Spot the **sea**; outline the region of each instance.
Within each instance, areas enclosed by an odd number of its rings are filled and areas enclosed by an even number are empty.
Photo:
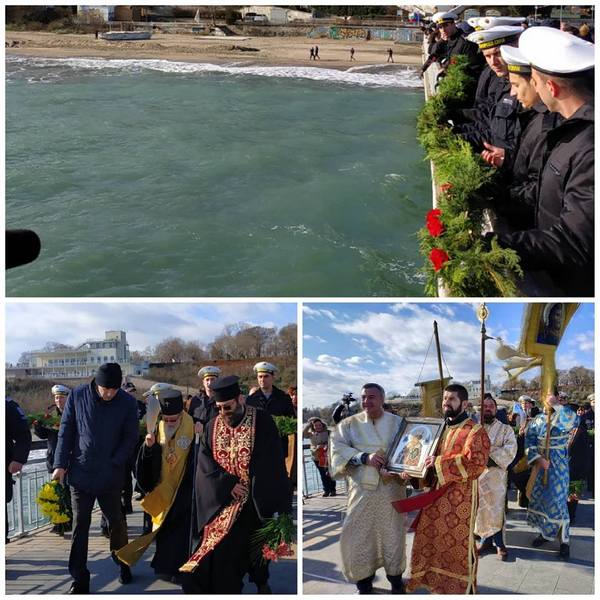
[[[42,251],[36,262],[6,272],[7,296],[210,297],[422,296],[424,279],[416,234],[432,201],[429,166],[416,139],[416,117],[425,99],[417,69],[400,65],[355,67],[345,71],[323,68],[266,66],[237,63],[222,65],[154,60],[121,60],[90,58],[30,58],[9,55],[6,59],[6,226],[35,230],[42,240]]]

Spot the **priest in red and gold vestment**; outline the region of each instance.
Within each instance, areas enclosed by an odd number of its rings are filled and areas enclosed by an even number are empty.
[[[244,575],[257,565],[253,538],[258,529],[275,513],[292,512],[288,482],[279,434],[271,416],[265,411],[243,404],[238,377],[232,375],[217,379],[211,387],[219,414],[209,421],[204,430],[201,447],[198,454],[195,478],[195,491],[197,526],[200,533],[200,543],[195,552],[179,570],[184,573],[182,585],[184,593],[207,594],[238,594],[242,592]],[[259,582],[254,577],[259,593],[270,593],[268,582],[268,571],[265,567],[259,571],[265,579]]]
[[[432,495],[437,496],[435,500],[421,510],[416,528],[411,557],[411,577],[407,585],[408,594],[421,586],[436,594],[456,594],[475,593],[476,585],[477,560],[474,537],[474,526],[477,513],[477,479],[485,469],[489,456],[490,442],[484,428],[473,421],[466,413],[468,398],[467,390],[462,385],[452,384],[445,388],[442,404],[446,425],[436,456],[428,457],[425,464],[433,468],[435,479]]]

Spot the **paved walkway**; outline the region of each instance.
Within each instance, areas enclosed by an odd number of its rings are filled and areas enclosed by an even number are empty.
[[[526,510],[518,508],[512,491],[507,520],[507,544],[510,554],[508,561],[502,562],[497,559],[495,553],[483,556],[479,561],[478,576],[478,594],[594,594],[594,499],[584,499],[579,504],[575,521],[571,527],[571,555],[569,563],[557,559],[558,544],[551,542],[539,549],[532,548],[530,544],[535,535],[525,522]],[[345,581],[340,568],[341,561],[338,540],[346,504],[345,495],[332,498],[306,498],[303,507],[303,528],[304,532],[303,553],[303,594],[355,594],[356,587]],[[383,570],[379,570],[374,585],[378,593],[389,593],[389,586]],[[407,534],[407,557],[410,557],[414,534]],[[410,523],[414,514],[408,516]],[[428,593],[421,590],[418,594]]]
[[[22,538],[11,541],[6,547],[5,594],[65,594],[71,584],[67,566],[70,543],[70,533],[62,538],[50,532],[51,526],[45,526]],[[110,557],[109,541],[100,534],[100,513],[97,509],[93,515],[89,541],[88,568],[91,573],[90,592],[100,594],[114,593],[123,594],[172,594],[181,593],[181,588],[173,583],[157,580],[150,565],[154,552],[152,545],[133,569],[133,582],[125,587],[118,582],[118,569]],[[296,594],[297,560],[293,557],[270,564],[270,584],[274,594]],[[139,504],[134,502],[134,513],[127,516],[129,536],[130,540],[142,533],[142,512]],[[245,584],[243,594],[255,594],[255,585]]]

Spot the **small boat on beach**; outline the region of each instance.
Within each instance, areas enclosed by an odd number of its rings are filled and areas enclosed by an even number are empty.
[[[152,34],[151,31],[111,31],[107,32],[103,32],[99,33],[98,37],[105,40],[110,41],[119,41],[142,40],[146,40],[151,39]]]

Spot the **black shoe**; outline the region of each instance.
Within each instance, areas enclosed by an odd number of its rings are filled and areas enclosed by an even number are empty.
[[[391,594],[404,594],[406,593],[404,584],[403,583],[399,586],[392,586],[391,590]]]
[[[559,554],[559,558],[562,560],[568,560],[570,555],[570,549],[569,544],[563,543],[560,544]]]
[[[71,586],[67,592],[67,594],[89,594],[89,580],[85,581],[79,581],[81,582],[74,581]]]
[[[334,490],[330,492],[330,497],[335,497],[337,494],[335,490]]]
[[[264,594],[268,595],[272,594],[272,591],[268,583],[263,583],[265,584],[257,584],[257,594]]]
[[[547,543],[548,539],[547,541],[540,533],[532,542],[532,546],[537,548],[538,547],[542,546],[543,544]]]
[[[108,527],[101,527],[101,535],[108,539],[110,539],[110,533]]]
[[[132,580],[132,575],[131,570],[129,566],[121,562],[120,569],[119,582],[124,585],[129,584]]]
[[[130,501],[123,506],[124,513],[127,514],[133,514],[133,509],[132,504]]]
[[[328,497],[330,496],[330,492],[329,491],[325,491],[322,496],[323,497]]]
[[[63,524],[63,532],[68,532],[72,531],[72,523],[70,520],[70,522]]]

